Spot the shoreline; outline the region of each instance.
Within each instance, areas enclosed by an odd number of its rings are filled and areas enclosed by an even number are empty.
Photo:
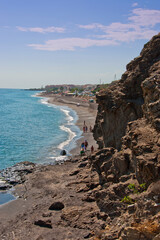
[[[88,144],[88,148],[85,152],[86,157],[87,156],[91,153],[90,149],[93,144],[95,152],[98,148],[98,146],[95,141],[93,137],[93,133],[88,130],[85,134],[82,130],[83,130],[84,120],[88,127],[90,126],[94,126],[96,114],[97,113],[96,104],[94,104],[95,106],[90,107],[89,103],[84,103],[78,99],[75,99],[81,104],[77,106],[77,103],[73,97],[66,98],[64,97],[59,98],[59,96],[55,96],[45,95],[41,94],[36,97],[43,97],[47,99],[47,103],[55,105],[60,107],[64,107],[65,106],[76,112],[78,118],[74,124],[76,126],[77,126],[82,133],[79,137],[77,134],[77,139],[74,140],[75,147],[72,148],[68,153],[63,160],[58,160],[58,158],[62,156],[57,156],[57,159],[54,164],[47,162],[49,163],[37,163],[29,162],[34,164],[38,167],[49,166],[53,165],[58,165],[71,160],[77,157],[81,157],[80,154],[80,149],[81,143],[87,140],[89,145]],[[2,190],[1,190],[3,194],[10,194],[14,196],[14,194],[10,192],[10,188],[6,188],[4,191],[3,188],[5,186],[2,186]],[[10,172],[11,171],[6,169],[11,169],[15,167],[16,165],[26,163],[24,162],[19,162],[17,164],[7,168],[6,168],[0,171],[6,171],[6,170]],[[4,202],[6,203],[0,204],[0,206],[1,206],[11,202],[9,201]],[[14,178],[14,172],[13,175],[11,173],[10,179]],[[4,184],[8,185],[8,184],[5,179]],[[19,184],[18,180],[17,182],[17,183]]]
[[[91,235],[96,228],[98,231],[101,225],[101,220],[95,220],[94,223],[91,223],[90,215],[100,211],[95,201],[88,201],[87,195],[84,195],[87,189],[92,189],[92,184],[98,186],[99,179],[96,172],[90,172],[87,161],[87,155],[90,154],[90,150],[86,152],[86,156],[80,157],[80,143],[85,139],[87,139],[89,143],[89,150],[91,144],[96,145],[91,131],[86,133],[83,133],[81,138],[77,140],[77,146],[73,149],[71,151],[72,156],[63,162],[55,165],[37,165],[33,163],[23,163],[22,169],[17,169],[18,173],[22,174],[22,180],[15,185],[13,194],[17,198],[0,206],[0,237],[6,239],[15,240],[13,239],[25,240],[32,239],[34,240],[45,239],[49,240],[56,236],[56,240],[73,239],[77,240],[85,238]],[[63,102],[63,103],[52,97],[47,100],[50,103],[61,106],[67,106],[75,111],[79,117],[75,124],[82,130],[84,122],[89,125],[94,123],[96,114],[96,110],[89,107],[88,105],[84,106],[79,106],[75,103]],[[50,210],[51,205],[58,202],[64,204],[64,209],[60,210]],[[73,215],[76,210],[76,216],[81,215],[82,220],[77,222],[78,226],[75,225],[75,221]],[[72,224],[67,224],[68,219]],[[83,223],[87,221],[87,225]]]
[[[97,104],[95,103],[91,103],[85,102],[81,99],[72,97],[60,96],[58,95],[48,94],[40,93],[42,94],[38,94],[37,97],[42,97],[47,98],[47,102],[50,104],[53,104],[57,106],[66,106],[76,112],[78,119],[75,123],[75,125],[79,127],[80,131],[82,131],[82,135],[75,141],[76,146],[68,153],[72,155],[70,156],[80,155],[80,149],[81,143],[85,140],[87,140],[89,145],[88,144],[88,149],[89,151],[91,147],[93,144],[94,150],[97,150],[98,148],[98,144],[97,146],[96,142],[93,137],[93,134],[89,129],[91,125],[92,129],[95,123],[95,122],[97,111]],[[83,130],[84,121],[88,128],[88,131],[84,133]]]
[[[55,240],[71,239],[78,240],[86,238],[94,233],[95,229],[97,232],[102,226],[101,220],[94,220],[93,223],[89,215],[94,215],[100,211],[95,201],[88,201],[88,197],[86,194],[86,190],[92,189],[92,184],[98,185],[98,177],[96,172],[90,172],[87,162],[87,157],[79,158],[81,157],[73,158],[75,159],[65,161],[63,164],[59,165],[35,166],[32,172],[26,175],[23,183],[15,185],[15,193],[19,196],[17,199],[0,206],[0,237],[3,239],[16,240],[14,239],[22,240],[26,240],[30,239],[37,240],[41,239],[46,240],[57,239]],[[59,203],[63,206],[62,209],[51,209],[51,205]]]

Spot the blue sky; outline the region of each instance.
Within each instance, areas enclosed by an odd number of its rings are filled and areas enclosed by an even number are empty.
[[[13,0],[0,0],[0,73],[0,88],[22,88],[39,87],[51,84],[83,84],[90,83],[94,84],[103,83],[109,83],[115,79],[119,79],[125,71],[127,63],[139,55],[144,45],[151,37],[159,32],[160,26],[160,0],[111,0]]]

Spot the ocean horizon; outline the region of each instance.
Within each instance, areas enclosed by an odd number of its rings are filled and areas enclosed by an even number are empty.
[[[63,160],[70,155],[70,151],[76,146],[76,142],[80,137],[82,132],[80,130],[75,124],[78,118],[77,113],[68,107],[64,106],[58,106],[48,103],[47,98],[37,97],[36,91],[27,91],[19,89],[0,89],[0,161],[0,170],[14,165],[19,162],[28,161],[40,164],[53,164],[58,161]],[[67,152],[67,156],[61,156],[61,152],[64,148]]]

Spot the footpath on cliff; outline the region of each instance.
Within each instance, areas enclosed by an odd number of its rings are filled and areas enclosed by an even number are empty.
[[[116,240],[160,240],[160,234],[160,126],[160,33],[151,39],[144,47],[139,56],[132,61],[127,65],[127,69],[120,80],[113,83],[106,89],[100,92],[97,96],[98,110],[95,125],[93,130],[93,134],[100,148],[92,154],[81,157],[77,156],[73,157],[62,165],[48,166],[41,166],[37,167],[33,164],[25,163],[28,168],[27,174],[22,175],[22,183],[16,186],[16,192],[20,197],[18,201],[14,201],[0,210],[0,233],[1,239],[31,239],[36,240],[89,239],[96,240],[100,239],[107,240],[111,239]],[[7,208],[9,215],[5,216],[5,208]],[[16,215],[14,210],[17,209]]]

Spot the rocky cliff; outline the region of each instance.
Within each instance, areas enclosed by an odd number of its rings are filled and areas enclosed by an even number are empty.
[[[160,107],[160,33],[151,39],[144,47],[139,56],[132,61],[127,65],[127,69],[120,80],[112,83],[108,88],[103,90],[97,95],[98,111],[96,121],[93,132],[95,140],[97,141],[100,150],[89,158],[91,168],[99,174],[99,182],[102,188],[94,196],[101,211],[105,213],[106,219],[110,219],[110,230],[105,234],[106,238],[99,239],[114,239],[128,240],[132,239],[137,240],[146,239],[160,239],[160,234],[156,238],[152,227],[154,222],[157,226],[157,233],[160,233],[160,227],[157,221],[160,219],[160,179]],[[114,234],[117,224],[121,225],[119,235],[114,238]],[[142,225],[150,228],[150,234],[146,231],[140,231],[143,229]],[[121,202],[129,204],[127,209]],[[145,189],[141,190],[145,185]],[[138,226],[141,226],[141,230]]]
[[[117,182],[121,176],[127,173],[135,173],[137,179],[140,183],[144,182],[149,184],[160,177],[160,158],[159,154],[160,150],[160,33],[151,39],[144,47],[140,54],[140,56],[136,58],[127,65],[127,71],[122,76],[121,80],[112,83],[106,90],[102,90],[97,96],[98,108],[98,112],[94,129],[94,136],[100,148],[107,147],[113,147],[117,151],[112,157],[112,168],[108,168],[104,175],[112,175]]]
[[[121,80],[113,82],[108,89],[101,91],[97,96],[97,102],[99,105],[98,109],[98,113],[94,130],[94,136],[100,148],[105,147],[113,147],[120,150],[122,145],[122,138],[125,134],[127,127],[128,123],[135,120],[143,117],[155,127],[159,132],[160,128],[160,112],[159,114],[160,106],[159,98],[160,70],[160,34],[153,37],[150,42],[146,44],[141,52],[139,57],[136,58],[127,65],[127,70],[122,76]]]

